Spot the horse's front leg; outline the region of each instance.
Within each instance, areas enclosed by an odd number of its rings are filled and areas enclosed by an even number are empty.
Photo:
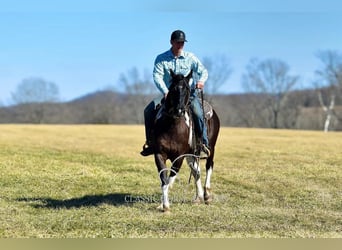
[[[196,196],[194,200],[194,203],[200,203],[204,201],[204,193],[201,182],[201,172],[198,160],[196,159],[187,159],[189,167],[190,165],[192,175],[194,176],[196,188]]]
[[[158,171],[161,183],[162,198],[162,202],[160,206],[157,208],[165,212],[169,211],[170,209],[169,197],[168,196],[169,185],[168,170],[166,164],[166,158],[164,157],[160,154],[155,154],[155,162],[157,166]]]

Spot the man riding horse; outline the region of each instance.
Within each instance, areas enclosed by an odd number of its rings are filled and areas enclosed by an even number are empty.
[[[198,94],[198,90],[202,90],[204,88],[204,84],[208,77],[208,73],[206,69],[200,61],[194,54],[183,50],[184,43],[187,42],[184,31],[177,30],[172,32],[170,42],[172,46],[169,50],[157,56],[154,64],[153,77],[155,84],[164,96],[165,100],[168,93],[171,79],[170,70],[171,70],[177,74],[188,75],[191,69],[193,73],[192,78],[189,83],[191,90],[190,105],[193,116],[196,131],[199,136],[202,137],[203,144],[201,150],[201,158],[209,157],[210,153],[209,141],[207,134],[207,128],[204,120],[202,107]],[[153,101],[147,105],[144,111],[146,143],[143,146],[143,150],[141,151],[141,155],[146,156],[153,154],[153,129],[156,113],[156,103]]]

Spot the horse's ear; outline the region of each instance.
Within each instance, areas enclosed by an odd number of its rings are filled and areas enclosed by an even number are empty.
[[[172,69],[170,69],[170,74],[173,79],[176,75]]]
[[[186,76],[187,81],[189,81],[192,77],[193,70],[191,69],[190,73]]]

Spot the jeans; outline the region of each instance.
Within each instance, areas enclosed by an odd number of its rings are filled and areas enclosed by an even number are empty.
[[[198,92],[197,90],[193,90],[191,91],[190,102],[190,107],[193,113],[193,117],[195,125],[197,131],[199,136],[202,137],[203,141],[203,143],[207,146],[209,146],[209,143],[207,133],[207,127],[205,123],[203,111],[200,99],[198,96]]]

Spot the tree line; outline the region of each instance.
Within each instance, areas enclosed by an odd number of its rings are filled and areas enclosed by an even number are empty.
[[[219,115],[223,126],[297,129],[330,130],[342,130],[342,54],[337,51],[328,50],[318,52],[317,57],[321,63],[321,67],[314,72],[315,77],[310,88],[299,90],[298,84],[301,76],[291,74],[289,64],[279,59],[261,59],[253,58],[249,61],[241,78],[241,83],[245,92],[241,94],[220,94],[220,88],[229,78],[233,70],[228,59],[225,55],[217,55],[213,57],[205,57],[202,62],[207,68],[211,76],[206,83],[205,96],[214,107]],[[12,95],[14,105],[0,108],[0,123],[18,123],[91,124],[143,124],[143,110],[146,104],[158,94],[148,71],[141,75],[137,68],[133,68],[126,73],[122,73],[119,78],[119,84],[124,87],[124,92],[118,92],[113,89],[109,89],[92,93],[69,102],[60,102],[58,86],[54,83],[40,78],[29,78],[22,81]]]

